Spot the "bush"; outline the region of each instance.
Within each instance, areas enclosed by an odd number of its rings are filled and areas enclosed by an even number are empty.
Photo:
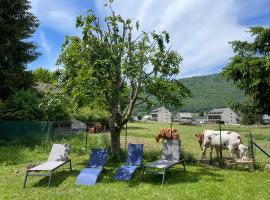
[[[194,164],[197,163],[197,159],[195,157],[193,153],[182,150],[181,155],[180,154],[181,159],[184,159],[186,163]]]
[[[23,121],[30,120],[37,120],[42,119],[44,115],[43,111],[39,107],[40,100],[38,96],[36,91],[32,89],[27,89],[29,90],[21,90],[16,92],[8,98],[5,102],[5,104],[1,102],[0,109],[0,119],[5,120],[25,120]]]
[[[70,111],[67,109],[69,108],[67,99],[66,98],[63,94],[51,92],[52,91],[48,91],[44,93],[43,96],[42,100],[40,104],[40,109],[42,109],[44,113],[45,116],[44,117],[45,120],[54,121],[58,121],[70,119]]]
[[[88,107],[82,107],[84,108],[80,108],[75,114],[74,117],[77,119],[86,123],[93,122],[99,122],[107,127],[109,126],[109,113],[101,109],[92,109]]]

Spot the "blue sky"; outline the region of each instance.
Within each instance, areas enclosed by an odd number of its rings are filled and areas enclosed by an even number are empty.
[[[172,48],[177,50],[184,59],[181,67],[180,78],[215,73],[220,72],[228,62],[233,53],[228,41],[237,40],[251,40],[250,36],[247,32],[249,26],[260,25],[269,27],[270,17],[270,5],[269,0],[169,0],[115,0],[113,7],[115,11],[124,17],[139,20],[143,30],[147,31],[156,30],[166,30],[170,33]],[[80,35],[80,30],[75,28],[75,21],[77,16],[85,14],[88,9],[92,9],[98,16],[103,17],[108,13],[108,9],[104,8],[105,0],[58,0],[54,1],[50,0],[31,0],[32,6],[31,12],[35,14],[41,23],[39,27],[32,38],[39,46],[39,51],[43,54],[36,60],[28,65],[28,69],[31,70],[39,66],[52,70],[56,69],[55,63],[61,50],[61,44],[63,43],[65,35]]]

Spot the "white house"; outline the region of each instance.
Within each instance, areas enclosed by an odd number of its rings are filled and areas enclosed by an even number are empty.
[[[164,123],[170,123],[171,121],[171,116],[172,118],[171,112],[164,107],[160,107],[160,108],[153,110],[151,114],[152,120]]]
[[[187,112],[182,112],[178,113],[178,118],[179,122],[188,122],[192,121],[192,114]]]
[[[213,122],[218,121],[223,121],[228,124],[237,124],[239,120],[237,114],[229,108],[216,108],[218,109],[213,109],[208,112],[208,120]]]
[[[142,122],[147,121],[152,119],[152,116],[150,115],[147,115],[143,116],[141,121],[144,121]]]
[[[264,114],[262,117],[262,123],[265,124],[270,124],[270,115]]]

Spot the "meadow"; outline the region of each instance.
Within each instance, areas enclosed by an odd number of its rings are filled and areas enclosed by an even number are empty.
[[[136,172],[132,180],[128,182],[122,182],[111,180],[115,170],[121,163],[109,159],[105,169],[100,176],[96,185],[89,187],[75,185],[75,180],[80,171],[85,165],[88,158],[89,150],[93,147],[103,147],[108,145],[109,138],[107,134],[97,134],[88,136],[88,149],[86,150],[82,134],[71,138],[64,138],[30,147],[21,146],[0,146],[0,199],[113,199],[270,199],[270,193],[269,189],[270,183],[270,171],[263,170],[263,166],[269,161],[266,156],[256,149],[255,154],[255,158],[258,163],[259,169],[254,172],[244,168],[223,169],[212,167],[205,167],[195,163],[188,163],[185,172],[180,164],[168,171],[165,181],[165,185],[161,187],[161,176],[146,174],[142,183],[140,169]],[[56,171],[52,178],[52,183],[50,188],[47,187],[48,178],[32,177],[29,178],[25,189],[22,189],[23,178],[25,173],[25,166],[30,163],[38,163],[46,160],[53,142],[64,143],[70,143],[72,147],[70,158],[72,159],[73,170],[69,171],[67,166]],[[153,136],[157,133],[161,127],[169,127],[169,124],[146,123],[128,123],[128,142],[143,143],[144,147],[143,163],[147,163],[156,159],[160,152],[162,143],[156,143]],[[185,126],[176,124],[172,126],[177,129],[181,136],[182,146],[183,151],[188,154],[191,159],[200,159],[200,149],[197,141],[194,135],[206,129],[219,129],[218,125]],[[241,126],[227,126],[223,125],[222,129],[238,131],[246,144],[251,131],[256,143],[269,152],[270,146],[270,128],[265,128]],[[125,146],[125,131],[122,131],[121,142],[123,149]],[[124,160],[125,154],[125,150],[122,153],[122,160]],[[228,152],[224,150],[225,157]]]

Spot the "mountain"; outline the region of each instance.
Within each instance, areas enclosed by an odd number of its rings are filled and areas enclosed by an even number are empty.
[[[199,76],[181,79],[181,81],[192,93],[192,98],[186,99],[183,106],[182,111],[196,112],[207,111],[213,108],[218,108],[230,106],[229,105],[230,100],[241,102],[245,99],[244,92],[234,87],[233,82],[225,80],[221,78],[220,74],[211,74],[213,75]]]

